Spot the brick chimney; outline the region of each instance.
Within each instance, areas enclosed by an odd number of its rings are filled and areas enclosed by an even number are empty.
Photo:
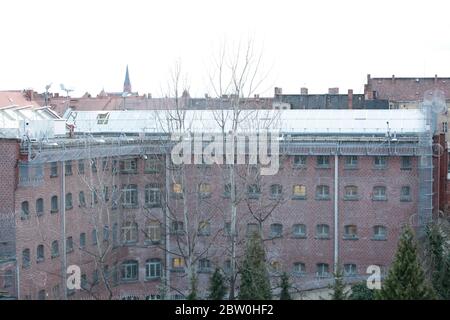
[[[300,94],[303,95],[308,95],[308,88],[304,87],[303,86],[300,90]]]
[[[337,87],[332,87],[334,88],[329,88],[328,90],[328,94],[339,94],[339,88]]]
[[[353,91],[352,89],[348,89],[348,109],[353,109]]]

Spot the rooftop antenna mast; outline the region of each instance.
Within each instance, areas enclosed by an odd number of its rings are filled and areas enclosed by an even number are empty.
[[[48,93],[50,88],[52,84],[51,82],[49,85],[48,83],[45,87],[45,106],[48,106]]]
[[[65,91],[66,93],[66,97],[68,105],[68,109],[70,106],[70,102],[69,93],[73,91],[74,91],[74,89],[65,87],[64,84],[61,83],[60,86],[61,90]]]

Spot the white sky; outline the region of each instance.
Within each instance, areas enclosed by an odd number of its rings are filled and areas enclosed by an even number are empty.
[[[282,87],[284,93],[298,93],[303,85],[312,93],[323,93],[330,87],[338,86],[343,93],[349,88],[361,93],[368,73],[374,76],[435,76],[450,76],[450,2],[445,0],[409,1],[397,0],[357,1],[315,0],[307,1],[181,0],[150,1],[146,0],[107,1],[92,0],[6,0],[0,2],[0,90],[31,88],[43,93],[45,84],[53,82],[52,91],[58,91],[60,82],[76,89],[74,96],[89,92],[95,96],[103,87],[108,91],[122,91],[125,67],[128,63],[133,90],[159,97],[167,82],[169,70],[177,59],[181,60],[184,71],[189,74],[191,95],[203,96],[207,89],[207,76],[209,62],[223,39],[232,44],[252,36],[259,47],[263,45],[265,67],[271,70],[263,95],[272,96],[274,86]]]

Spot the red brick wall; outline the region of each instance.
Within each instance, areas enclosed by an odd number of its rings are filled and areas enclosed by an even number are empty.
[[[0,260],[13,258],[15,253],[15,235],[14,212],[14,201],[17,182],[17,162],[19,151],[19,145],[16,140],[0,139],[0,226]],[[14,296],[16,295],[15,277],[11,287],[4,288],[4,277],[7,270],[13,270],[15,275],[15,263],[10,262],[0,265],[0,291],[6,291],[9,295]]]
[[[344,169],[344,157],[339,157],[339,263],[356,263],[360,275],[364,276],[367,266],[373,264],[388,266],[395,252],[399,233],[403,224],[408,223],[417,211],[418,187],[417,162],[414,158],[412,170],[401,170],[399,157],[389,157],[387,169],[373,169],[373,157],[359,157],[357,169]],[[286,159],[278,175],[263,177],[261,182],[262,192],[261,201],[267,203],[271,184],[278,183],[283,186],[284,199],[263,224],[268,261],[280,261],[282,270],[292,272],[293,262],[303,262],[306,266],[306,275],[302,277],[293,275],[292,280],[299,288],[307,288],[318,284],[315,274],[317,263],[327,263],[333,272],[334,222],[334,158],[330,156],[330,169],[316,169],[316,157],[310,156],[304,169],[292,168],[292,158]],[[17,251],[20,257],[23,248],[31,248],[31,268],[22,269],[21,284],[21,299],[28,295],[35,299],[39,290],[45,289],[51,299],[52,288],[61,282],[61,257],[50,259],[50,247],[53,240],[60,240],[60,213],[50,213],[50,199],[52,195],[60,195],[61,171],[57,178],[50,178],[50,165],[45,165],[43,184],[36,187],[21,187],[16,191],[15,210],[20,213],[21,201],[29,201],[31,216],[29,220],[16,219],[17,227]],[[224,175],[220,168],[214,166],[209,174],[202,174],[197,166],[193,165],[186,169],[186,187],[189,192],[187,207],[194,225],[206,217],[211,219],[211,236],[198,237],[195,249],[197,255],[201,253],[211,260],[213,268],[217,266],[223,267],[225,260],[229,259],[229,241],[223,230],[225,220],[229,221],[229,200],[223,197]],[[164,250],[159,245],[149,245],[144,242],[143,225],[149,216],[163,220],[162,209],[147,210],[141,207],[134,209],[119,210],[110,213],[121,222],[125,217],[134,219],[139,225],[139,240],[136,245],[120,247],[111,251],[106,260],[110,267],[131,258],[139,261],[139,281],[120,285],[113,288],[115,295],[136,294],[159,294],[160,281],[144,281],[145,261],[150,258],[161,258],[164,263]],[[77,173],[77,161],[72,161],[73,176],[66,176],[66,193],[73,193],[73,209],[66,211],[67,227],[67,236],[72,236],[74,241],[74,251],[68,254],[68,264],[78,264],[90,279],[96,266],[91,256],[78,248],[80,232],[85,232],[87,236],[87,250],[96,250],[91,244],[91,232],[93,228],[92,214],[79,207],[78,192],[84,190],[88,205],[90,198],[87,186]],[[144,203],[144,188],[147,183],[158,182],[164,184],[165,174],[144,174],[144,161],[139,160],[137,174],[117,174],[115,183],[120,187],[124,183],[134,183],[138,185],[140,203]],[[247,204],[244,200],[238,206],[238,257],[242,256],[245,240],[246,224],[254,221],[248,209]],[[185,293],[188,281],[185,273],[170,272],[172,286]],[[343,201],[345,185],[358,185],[360,199],[356,201]],[[304,184],[307,188],[307,200],[291,200],[293,184]],[[330,186],[330,200],[319,201],[315,199],[315,189],[320,183]],[[209,182],[212,188],[211,197],[199,201],[196,190],[200,182]],[[387,201],[372,201],[372,188],[377,185],[387,186]],[[388,228],[387,240],[382,241],[372,240],[373,226],[381,224]],[[315,239],[316,225],[321,223],[330,225],[330,240]],[[307,239],[292,238],[292,225],[298,223],[307,224]],[[344,240],[342,236],[346,224],[358,225],[358,240]],[[271,223],[283,223],[283,236],[278,239],[268,240]],[[412,188],[412,202],[400,202],[400,190],[405,184]],[[170,198],[173,214],[181,221],[183,201]],[[45,245],[45,261],[36,263],[36,246],[41,243]],[[44,214],[38,218],[35,212],[35,200],[40,197],[44,198]],[[199,288],[207,288],[209,274],[199,274]],[[176,236],[171,236],[171,250],[178,250]],[[104,288],[97,288],[96,293],[105,294]],[[86,296],[75,294],[74,298]],[[86,172],[90,169],[85,163]],[[111,234],[113,225],[109,224]],[[102,170],[99,162],[98,171]],[[107,224],[102,222],[95,225]]]

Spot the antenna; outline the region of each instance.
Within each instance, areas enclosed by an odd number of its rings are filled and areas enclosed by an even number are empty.
[[[48,92],[52,84],[51,82],[49,85],[48,83],[45,87],[45,106],[48,106]]]
[[[62,90],[66,92],[66,97],[69,97],[69,93],[73,91],[74,91],[74,89],[65,87],[64,84],[61,83],[60,86],[61,90]]]

